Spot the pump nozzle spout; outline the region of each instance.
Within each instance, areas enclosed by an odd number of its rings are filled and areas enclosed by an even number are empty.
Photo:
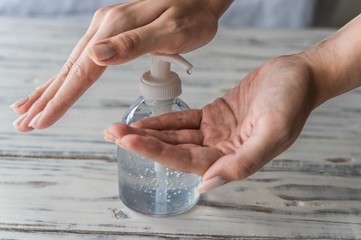
[[[192,70],[193,66],[186,60],[182,57],[178,55],[156,54],[151,54],[151,71],[144,73],[141,79],[139,87],[141,95],[149,99],[159,100],[163,100],[172,99],[179,96],[182,92],[181,85],[181,81],[177,73],[170,71],[170,64],[173,63],[187,71],[188,74],[190,74]]]
[[[170,63],[172,63],[182,68],[187,71],[188,74],[192,72],[193,66],[185,59],[179,55],[174,55],[160,54],[156,53],[158,54],[152,54],[151,75],[153,77],[160,80],[167,78],[168,75],[170,71]]]

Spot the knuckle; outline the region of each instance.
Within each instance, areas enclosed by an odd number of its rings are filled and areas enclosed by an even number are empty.
[[[65,63],[61,69],[60,72],[61,74],[66,75],[70,72],[74,64],[74,61],[73,60],[69,58]]]
[[[106,14],[105,15],[106,21],[112,21],[110,22],[119,21],[117,20],[121,17],[126,17],[124,20],[128,22],[129,21],[132,19],[134,14],[131,14],[130,6],[129,8],[128,5],[121,5],[119,6],[113,7],[107,10]]]
[[[134,55],[137,51],[138,46],[141,44],[141,39],[139,35],[137,33],[133,32],[123,32],[117,39],[116,47],[117,45],[118,47],[119,55],[127,60],[128,60],[132,59]]]
[[[66,78],[67,79],[63,79],[63,81],[75,81],[79,82],[77,84],[73,84],[73,88],[78,88],[77,91],[82,91],[83,88],[84,90],[84,86],[89,86],[95,82],[98,78],[98,74],[92,74],[92,71],[91,66],[87,65],[83,62],[82,61],[78,61],[73,64],[73,65],[71,69]]]
[[[114,7],[116,8],[112,8],[107,11],[106,16],[106,17],[111,19],[114,18],[118,17],[123,12],[125,8],[123,7],[124,8],[120,8]]]
[[[32,109],[43,109],[46,105],[48,101],[42,96],[36,100],[33,104],[31,108]]]
[[[69,71],[68,74],[69,77],[76,77],[80,76],[84,74],[84,68],[78,61],[74,63]]]
[[[196,157],[198,156],[195,149],[189,149],[189,150],[185,152],[184,156],[183,161],[179,162],[180,165],[179,168],[183,172],[189,173],[192,172],[199,174],[199,172],[203,172],[203,168],[200,164],[200,162],[198,158]]]
[[[94,29],[90,28],[89,28],[87,32],[79,39],[78,44],[78,45],[86,47],[89,42],[90,42],[93,37],[95,33]],[[75,49],[73,50],[75,51],[79,51],[81,50]],[[71,61],[74,62],[74,60]]]
[[[168,161],[166,164],[166,166],[170,169],[174,171],[180,171],[186,173],[191,173],[194,167],[192,163],[193,159],[193,157],[191,151],[186,152],[188,153],[185,152],[181,155],[183,156],[178,159],[173,159],[173,161]]]
[[[98,9],[95,13],[93,17],[93,20],[97,21],[103,19],[109,11],[112,8],[110,7],[105,7]]]
[[[88,29],[85,35],[89,35],[92,36],[97,30],[105,17],[107,13],[111,8],[109,5],[108,7],[104,7],[97,10],[94,14],[92,20]]]
[[[29,95],[29,99],[33,101],[37,101],[35,100],[37,99],[42,95],[45,90],[45,87],[44,86],[40,86],[36,88],[36,90]]]
[[[97,79],[95,75],[94,77],[93,75],[88,73],[88,69],[89,70],[86,65],[79,61],[77,61],[73,66],[67,77],[67,81],[77,81],[85,83],[83,84],[78,84],[73,88],[78,88],[77,91],[81,91],[84,85],[90,85],[94,83]]]

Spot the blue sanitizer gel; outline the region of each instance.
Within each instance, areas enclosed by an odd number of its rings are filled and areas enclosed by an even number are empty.
[[[162,165],[133,152],[127,151],[118,146],[118,169],[119,195],[124,204],[131,209],[141,213],[158,217],[162,217],[176,215],[185,212],[194,206],[199,201],[199,194],[197,189],[201,181],[201,177],[195,174],[170,170]],[[153,78],[160,79],[161,77],[173,80],[179,76],[174,73],[168,74],[163,74],[164,64],[160,69],[156,69],[153,75],[149,72],[144,74],[141,83],[141,94],[146,96],[138,98],[136,102],[132,105],[124,116],[122,122],[128,125],[145,118],[156,116],[164,113],[180,111],[190,109],[182,100],[177,97],[180,93],[179,89],[180,83],[172,84],[165,83],[167,89],[154,94],[154,89],[150,89],[144,84],[154,85],[149,83]],[[159,60],[154,58],[172,61],[174,56],[176,57],[174,61],[186,61],[178,55],[169,56],[165,55],[165,59],[160,56],[153,56],[152,67],[152,73],[154,69],[154,65],[159,66]],[[169,72],[169,68],[165,65],[165,70]],[[161,88],[163,84],[160,84],[157,89]]]

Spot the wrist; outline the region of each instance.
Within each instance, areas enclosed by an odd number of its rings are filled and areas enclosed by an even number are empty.
[[[308,64],[312,72],[316,95],[316,107],[329,99],[361,86],[361,33],[360,29],[361,23],[361,15],[360,15],[329,37],[297,55],[302,57]]]

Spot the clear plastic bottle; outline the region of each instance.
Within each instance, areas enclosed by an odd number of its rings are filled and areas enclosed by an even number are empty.
[[[173,171],[159,164],[136,153],[128,151],[118,147],[118,170],[119,192],[120,198],[126,206],[140,213],[161,217],[176,215],[184,212],[190,209],[198,202],[199,196],[197,189],[201,181],[201,177],[195,174]],[[129,125],[142,119],[155,116],[169,112],[175,112],[189,109],[186,103],[176,96],[181,94],[179,76],[173,72],[170,72],[170,68],[164,63],[171,62],[178,64],[190,71],[191,65],[178,55],[160,55],[152,57],[152,71],[144,74],[140,86],[141,96],[137,100],[129,109],[124,116],[122,122]]]

